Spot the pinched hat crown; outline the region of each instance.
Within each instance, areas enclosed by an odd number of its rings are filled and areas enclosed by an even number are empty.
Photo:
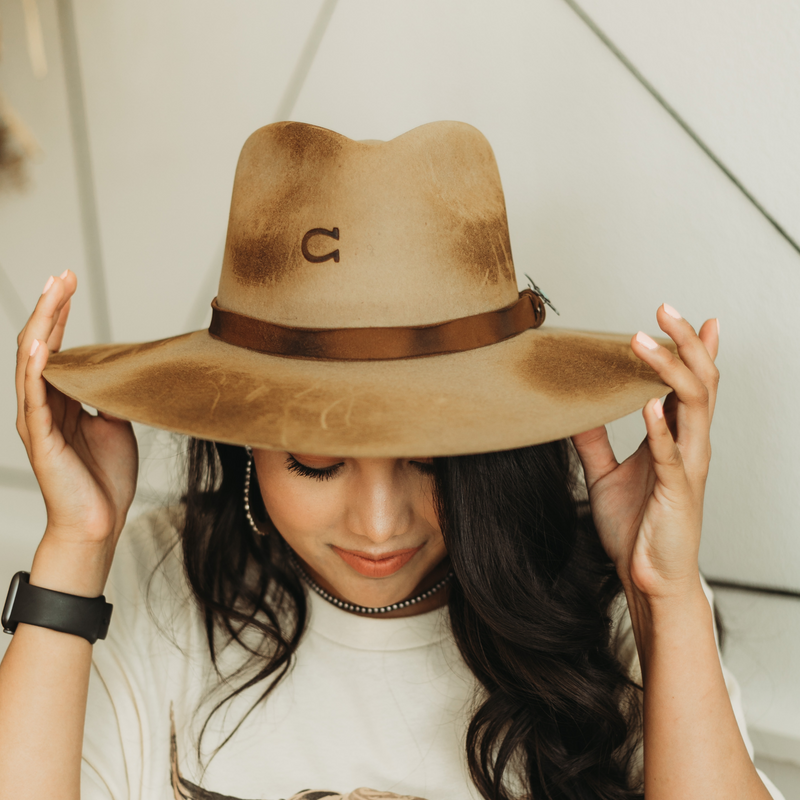
[[[312,328],[371,327],[426,325],[506,307],[518,298],[501,181],[490,145],[479,131],[463,122],[428,123],[388,142],[358,142],[320,127],[286,121],[260,128],[245,142],[237,167],[218,300],[219,307],[282,325]]]

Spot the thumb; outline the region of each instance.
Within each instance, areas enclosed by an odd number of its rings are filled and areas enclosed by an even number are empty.
[[[619,466],[608,438],[608,434],[605,426],[600,426],[571,437],[583,466],[586,480],[587,489],[591,490],[592,486],[599,480]]]
[[[24,381],[24,418],[29,447],[29,456],[32,464],[52,453],[61,450],[65,444],[61,430],[54,423],[52,410],[47,397],[47,385],[42,373],[47,363],[49,352],[47,344],[40,340],[35,340],[25,368]]]

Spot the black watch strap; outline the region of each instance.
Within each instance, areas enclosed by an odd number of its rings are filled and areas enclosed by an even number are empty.
[[[105,639],[108,630],[113,606],[105,601],[105,597],[86,598],[30,585],[28,572],[18,572],[12,579],[2,616],[2,624],[5,632],[13,634],[20,622],[80,636],[92,644],[98,639]]]

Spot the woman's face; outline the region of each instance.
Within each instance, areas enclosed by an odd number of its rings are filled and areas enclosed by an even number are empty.
[[[446,550],[433,502],[433,478],[430,458],[411,459],[389,458],[341,458],[253,449],[254,462],[261,494],[270,518],[311,576],[326,590],[340,599],[362,606],[377,607],[394,604],[429,588],[447,573]],[[381,617],[418,614],[443,604],[447,594],[442,590],[424,601]]]

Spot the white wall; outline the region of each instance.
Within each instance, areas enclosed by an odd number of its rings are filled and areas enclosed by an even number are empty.
[[[708,487],[702,565],[707,575],[729,581],[800,591],[799,415],[794,412],[800,381],[795,342],[800,341],[800,254],[670,117],[564,0],[465,1],[461,0],[340,0],[291,117],[332,128],[355,138],[389,138],[432,119],[461,119],[479,127],[493,144],[504,179],[517,270],[531,273],[563,314],[550,324],[599,330],[658,332],[654,312],[663,300],[677,307],[697,328],[708,316],[721,320],[720,391],[713,433],[714,454]],[[235,161],[246,135],[273,117],[321,2],[141,0],[137,4],[74,0],[113,335],[117,341],[153,339],[201,326],[216,285]],[[715,0],[706,3],[584,0],[582,6],[796,242],[800,240],[800,104],[796,76],[800,63],[800,6],[791,0],[763,4]],[[0,195],[0,262],[29,308],[48,275],[70,267],[83,279],[66,345],[93,340],[54,0],[39,0],[51,72],[42,82],[33,79],[25,51],[20,2],[0,0],[5,35],[0,85],[32,128],[46,151],[26,195]],[[745,698],[762,756],[800,764],[799,652],[787,643],[800,641],[800,601],[720,592],[720,603],[732,622],[730,658],[745,671]],[[42,510],[34,492],[0,489],[0,585],[20,566],[42,528]],[[0,467],[27,467],[13,427],[14,390],[8,379],[0,387]],[[612,439],[621,458],[633,450],[645,431],[639,413],[612,425]],[[0,371],[11,376],[17,321],[1,322]],[[155,492],[163,489],[161,443],[146,460]],[[742,660],[752,647],[772,654],[757,663]],[[773,625],[776,634],[767,645],[759,637]]]

